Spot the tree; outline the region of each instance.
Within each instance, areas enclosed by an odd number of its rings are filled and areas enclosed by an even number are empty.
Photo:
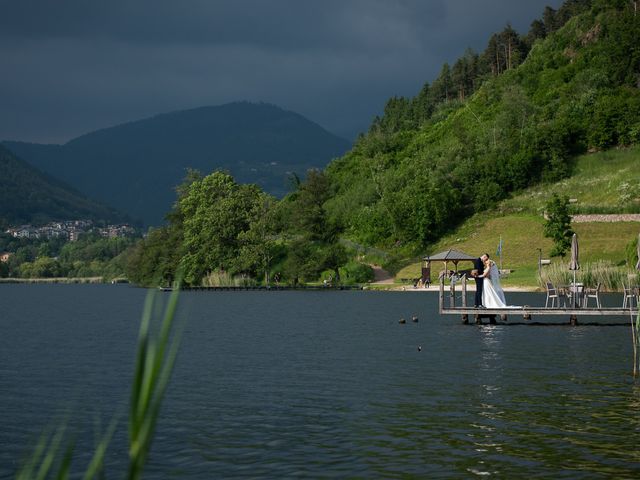
[[[336,230],[330,224],[324,205],[331,195],[330,188],[330,181],[326,173],[320,170],[308,170],[305,182],[301,184],[294,201],[293,222],[297,230],[312,241],[318,241],[329,242],[335,237]]]
[[[455,92],[460,100],[464,100],[466,95],[470,93],[467,87],[467,65],[465,57],[460,57],[454,64],[451,73],[451,79],[453,86]]]
[[[526,38],[526,41],[530,48],[537,39],[544,39],[546,36],[546,32],[544,23],[541,20],[537,19],[531,23],[529,31]]]
[[[434,105],[449,100],[452,92],[452,84],[450,67],[448,63],[444,63],[438,77],[433,83],[431,87],[431,96]]]
[[[411,108],[414,125],[419,126],[426,120],[430,119],[434,106],[431,102],[430,86],[428,82],[426,82],[421,89],[417,96],[412,99]]]
[[[379,126],[385,133],[393,133],[407,128],[412,126],[412,118],[411,105],[408,99],[404,97],[392,97],[387,102],[384,109],[384,114],[379,122]]]
[[[134,282],[141,285],[171,285],[176,277],[176,269],[181,257],[182,239],[182,232],[173,225],[169,225],[150,230],[147,236],[136,244],[129,256],[126,266],[126,275]]]
[[[546,35],[553,33],[557,29],[556,22],[556,10],[549,6],[546,6],[543,12],[543,16],[542,20],[543,22]]]
[[[269,285],[269,271],[272,263],[278,252],[278,245],[277,241],[278,225],[276,219],[276,203],[274,198],[264,194],[259,202],[256,206],[255,219],[250,225],[248,230],[240,233],[239,238],[242,246],[240,251],[239,258],[243,270],[251,272],[263,272],[265,285]]]
[[[544,236],[553,240],[554,244],[550,256],[565,256],[570,247],[572,237],[574,233],[571,227],[571,217],[569,214],[569,199],[565,196],[561,197],[555,193],[552,198],[546,205],[546,209],[547,219],[544,225]]]
[[[190,184],[186,194],[179,201],[179,208],[183,216],[184,254],[181,260],[181,266],[184,270],[184,280],[189,284],[199,284],[204,276],[209,272],[219,270],[235,273],[242,270],[242,263],[237,256],[242,246],[241,233],[248,231],[259,209],[261,198],[261,191],[256,185],[238,185],[230,175],[218,171]]]

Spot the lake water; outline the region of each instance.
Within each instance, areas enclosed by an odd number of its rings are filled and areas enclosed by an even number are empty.
[[[640,382],[631,378],[632,350],[629,327],[563,326],[463,326],[457,316],[438,316],[436,293],[368,292],[293,292],[250,292],[182,293],[179,316],[187,319],[181,349],[160,418],[145,478],[429,478],[469,478],[480,475],[501,478],[638,478],[640,474]],[[43,430],[66,421],[77,445],[75,472],[85,466],[96,435],[119,413],[121,419],[106,460],[107,478],[121,477],[126,465],[126,412],[139,321],[146,290],[119,285],[0,285],[0,478],[12,478]],[[544,295],[508,293],[509,304],[543,304]],[[419,315],[419,323],[398,324],[398,319]]]

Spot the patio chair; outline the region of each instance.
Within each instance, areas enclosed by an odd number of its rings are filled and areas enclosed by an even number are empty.
[[[597,308],[602,308],[599,299],[599,293],[601,286],[599,282],[595,288],[586,288],[584,292],[583,302],[584,302],[583,308],[588,308],[588,302],[589,298],[595,298]]]
[[[547,297],[545,303],[545,308],[548,308],[549,300],[551,300],[551,307],[553,308],[556,303],[559,308],[560,301],[560,297],[557,290],[551,282],[546,282]]]
[[[623,283],[623,304],[622,308],[628,308],[626,307],[632,308],[635,301],[635,306],[638,306],[638,300],[635,293],[634,289],[630,286],[625,286]]]

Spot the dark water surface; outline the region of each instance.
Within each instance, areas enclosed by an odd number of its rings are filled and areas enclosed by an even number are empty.
[[[182,294],[180,314],[187,319],[180,354],[163,407],[145,478],[440,478],[469,478],[480,475],[501,478],[640,478],[640,383],[631,377],[632,351],[629,327],[599,327],[463,326],[457,317],[437,315],[437,295],[431,293],[351,292],[230,292]],[[67,420],[80,452],[74,460],[76,472],[86,465],[95,437],[119,413],[121,420],[107,457],[107,478],[121,478],[126,465],[126,414],[138,325],[146,291],[125,286],[59,285],[0,285],[0,478],[12,478],[43,430]],[[545,300],[538,294],[508,294],[509,303],[536,305]],[[418,314],[420,321],[399,326],[397,319]]]

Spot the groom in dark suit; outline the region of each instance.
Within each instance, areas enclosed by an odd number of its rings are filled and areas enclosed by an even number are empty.
[[[475,301],[475,308],[483,307],[482,303],[483,283],[484,278],[479,276],[484,272],[484,263],[482,258],[478,256],[473,262],[475,272],[474,279],[476,284]]]

